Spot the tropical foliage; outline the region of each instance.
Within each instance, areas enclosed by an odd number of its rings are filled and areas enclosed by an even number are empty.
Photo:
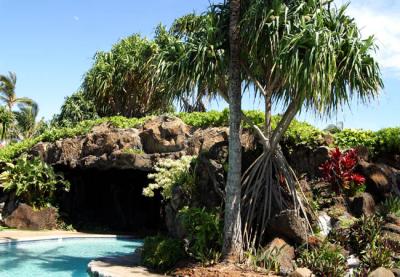
[[[323,177],[327,182],[331,183],[334,191],[338,194],[341,192],[344,192],[349,195],[354,195],[354,193],[361,190],[365,182],[365,177],[355,172],[355,168],[358,161],[357,156],[357,152],[354,148],[342,153],[339,148],[336,148],[330,152],[330,159],[321,165],[320,167]]]
[[[69,190],[69,183],[63,179],[62,175],[54,172],[53,168],[40,160],[39,158],[28,159],[27,155],[22,155],[13,163],[7,163],[4,171],[0,175],[0,179],[5,191],[10,191],[15,192],[15,195],[23,202],[36,208],[40,208],[53,203],[55,193],[58,189],[65,190]]]
[[[326,276],[327,273],[330,276],[344,276],[346,272],[346,260],[339,247],[330,244],[326,242],[319,247],[312,249],[304,249],[300,254],[300,256],[297,260],[297,264],[301,267],[305,267],[310,269],[317,276]]]
[[[359,146],[363,146],[368,148],[371,153],[374,153],[376,146],[376,137],[374,132],[367,130],[347,129],[334,133],[335,144],[339,147],[342,148],[355,148]]]
[[[60,114],[54,116],[52,121],[52,125],[55,126],[70,127],[82,121],[87,120],[91,120],[96,119],[99,117],[96,111],[96,107],[93,101],[86,98],[82,91],[79,91],[66,98],[61,108]]]
[[[154,180],[154,183],[150,183],[147,187],[143,189],[143,195],[149,197],[153,197],[155,191],[161,190],[161,194],[165,200],[169,200],[171,198],[173,189],[178,186],[185,191],[189,191],[194,185],[194,178],[193,174],[189,170],[193,161],[197,158],[193,156],[184,156],[181,158],[176,160],[168,159],[163,159],[158,162],[155,167],[155,173],[150,173],[147,178]]]
[[[223,223],[218,213],[207,211],[203,208],[191,208],[185,207],[179,211],[179,216],[181,219],[188,239],[188,243],[187,247],[189,255],[199,261],[206,265],[217,263],[221,255],[222,241],[223,239],[222,234]]]
[[[177,262],[186,256],[183,245],[182,241],[175,239],[165,237],[158,235],[159,236],[146,237],[142,248],[141,257],[142,263],[146,266],[159,270],[165,270],[169,269],[174,266]]]
[[[20,139],[24,139],[33,137],[39,135],[43,130],[47,128],[47,123],[42,119],[39,121],[37,121],[37,118],[39,110],[37,105],[35,103],[29,106],[21,106],[19,110],[14,112],[16,121],[13,137],[17,137]]]
[[[36,119],[38,112],[38,106],[32,99],[25,97],[17,97],[15,90],[17,79],[15,73],[9,72],[8,76],[4,75],[0,75],[0,100],[6,106],[1,108],[0,115],[0,119],[2,126],[1,136],[3,140],[17,139],[21,139],[32,136],[39,128],[43,123],[43,121],[36,123]],[[16,111],[13,110],[16,104],[19,109]]]
[[[396,196],[390,196],[383,202],[380,210],[381,214],[385,216],[389,214],[396,215],[394,216],[400,217],[400,197]]]
[[[242,79],[246,87],[253,86],[256,93],[255,98],[264,100],[266,109],[264,125],[262,130],[244,115],[244,120],[254,129],[264,146],[264,153],[251,167],[243,178],[244,197],[243,201],[246,241],[250,242],[255,237],[261,237],[269,217],[272,205],[281,209],[292,206],[302,209],[304,203],[295,188],[296,179],[280,151],[278,146],[293,119],[300,110],[311,110],[320,115],[331,114],[355,97],[362,102],[367,102],[376,97],[382,84],[378,65],[370,54],[375,48],[373,37],[363,39],[354,20],[346,15],[346,6],[336,8],[321,0],[303,1],[272,1],[254,0],[243,2],[241,8],[240,32],[242,45],[241,58]],[[228,102],[228,80],[229,42],[228,38],[230,5],[233,1],[227,1],[220,5],[212,5],[208,11],[199,16],[191,14],[176,20],[170,30],[159,27],[155,38],[160,47],[159,78],[165,80],[177,98],[184,97],[189,91],[192,95],[197,92],[199,96],[194,98],[199,99],[205,94],[210,97],[220,96]],[[283,106],[284,113],[273,131],[270,113],[272,104]],[[294,197],[269,197],[270,192],[274,196],[282,194],[280,181],[283,174],[285,181],[285,185]],[[273,202],[279,199],[294,199],[294,204],[286,201]],[[256,229],[252,229],[256,221],[260,227]],[[282,172],[274,171],[273,167],[280,168]],[[260,195],[272,200],[263,199]],[[253,205],[261,205],[259,209]]]
[[[109,52],[98,52],[95,56],[94,66],[87,72],[83,84],[83,93],[85,97],[93,101],[96,107],[97,113],[101,116],[111,116],[120,115],[128,117],[141,117],[149,114],[170,111],[171,109],[171,100],[164,91],[164,88],[161,82],[154,82],[152,78],[157,73],[153,62],[158,51],[158,47],[156,43],[147,39],[142,38],[138,35],[133,35],[123,39],[113,46]]]
[[[15,90],[16,86],[17,78],[15,73],[9,72],[8,76],[4,75],[0,75],[0,99],[6,106],[9,110],[10,111],[12,111],[13,107],[17,104],[28,105],[28,106],[33,104],[35,102],[31,99],[26,97],[17,97]]]
[[[1,133],[1,138],[3,141],[6,137],[10,128],[11,128],[15,118],[14,119],[14,114],[11,112],[6,108],[2,106],[0,106],[0,115]]]
[[[244,177],[244,207],[247,237],[247,242],[254,242],[253,238],[262,237],[273,205],[281,209],[287,207],[297,207],[304,214],[303,206],[306,203],[296,191],[296,177],[279,151],[278,145],[294,117],[301,109],[312,110],[321,115],[330,114],[346,103],[354,96],[364,102],[374,98],[382,85],[378,65],[373,59],[370,52],[374,49],[373,38],[363,40],[354,20],[346,15],[346,6],[336,9],[325,2],[317,1],[272,1],[267,4],[263,1],[249,1],[248,11],[244,12],[243,26],[243,40],[248,50],[248,55],[244,61],[249,81],[264,98],[266,107],[266,125],[263,133],[258,131],[259,137],[263,138],[265,151]],[[269,121],[271,103],[283,103],[285,111],[275,130],[271,131],[271,125]],[[270,192],[275,196],[282,193],[280,190],[279,175],[284,177],[285,186],[294,198],[293,204],[283,201],[274,201],[277,197],[269,197]],[[271,178],[273,172],[273,168],[279,168],[276,178]],[[266,195],[265,199],[258,196]],[[263,205],[266,200],[269,205]],[[252,228],[257,225],[262,227]]]

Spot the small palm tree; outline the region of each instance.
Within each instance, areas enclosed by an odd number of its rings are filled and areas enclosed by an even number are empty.
[[[10,128],[14,121],[14,117],[13,113],[9,111],[9,110],[2,106],[0,106],[0,115],[1,133],[1,140],[4,140],[6,137]]]
[[[38,106],[35,102],[33,105],[27,106],[20,105],[19,110],[15,112],[14,113],[17,125],[16,126],[17,132],[16,136],[20,138],[21,139],[29,138],[33,136],[38,128],[40,126],[43,124],[43,120],[36,122],[36,119],[38,115],[39,110]]]
[[[4,75],[0,75],[0,100],[4,102],[10,112],[16,104],[20,104],[28,106],[35,104],[35,103],[32,99],[25,97],[17,97],[15,90],[16,86],[16,80],[17,82],[16,74],[12,72],[9,72],[8,76]]]

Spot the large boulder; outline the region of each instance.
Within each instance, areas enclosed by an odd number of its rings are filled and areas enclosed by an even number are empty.
[[[400,171],[394,168],[384,164],[372,163],[367,162],[360,159],[357,170],[361,172],[366,178],[367,190],[370,191],[372,195],[376,196],[380,199],[387,198],[392,192],[400,196]]]
[[[187,140],[190,135],[190,127],[185,124],[180,118],[165,115],[163,116],[159,116],[147,121],[143,126],[143,130],[140,134],[141,139],[143,144],[143,148],[146,153],[162,153],[175,152],[183,150],[187,144]]]
[[[108,155],[118,150],[123,149],[133,149],[142,150],[142,145],[141,140],[139,136],[139,130],[133,128],[125,129],[118,129],[106,124],[102,124],[93,128],[92,130],[86,137],[82,142],[82,156],[100,156],[106,154]]]
[[[385,154],[381,154],[376,160],[378,163],[387,164],[387,165],[400,170],[400,153],[383,153]]]
[[[291,242],[298,244],[303,244],[307,242],[307,227],[306,223],[304,219],[298,216],[294,210],[285,210],[271,219],[268,231],[269,234],[274,237],[282,237],[286,239]]]
[[[381,267],[379,267],[373,271],[367,276],[372,277],[393,277],[395,276],[391,270]]]
[[[6,217],[4,221],[6,226],[19,229],[36,230],[53,229],[57,228],[57,224],[58,214],[56,209],[52,207],[44,208],[40,210],[35,210],[28,205],[21,203],[10,215]]]
[[[298,268],[290,274],[287,276],[292,277],[311,277],[313,276],[312,271],[307,268]]]
[[[209,151],[211,147],[217,143],[226,142],[228,141],[229,128],[225,127],[211,127],[213,128],[201,129],[197,129],[193,134],[188,144],[188,153],[192,155],[197,155],[201,152],[205,152]]]
[[[351,201],[350,203],[350,207],[352,214],[358,217],[362,216],[363,215],[367,216],[371,216],[375,214],[375,202],[371,194],[370,194],[366,192],[354,197]]]
[[[319,176],[319,166],[327,160],[329,159],[329,148],[324,146],[318,147],[315,149],[306,146],[300,145],[294,149],[288,156],[288,160],[291,165],[295,170],[298,174],[306,173],[310,176]]]
[[[294,270],[293,262],[295,258],[295,249],[284,240],[280,238],[274,238],[268,245],[266,249],[269,253],[271,253],[279,264],[279,270],[282,275],[286,275]]]

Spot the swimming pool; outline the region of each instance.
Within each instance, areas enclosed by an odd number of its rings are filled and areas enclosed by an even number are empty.
[[[133,240],[113,238],[66,238],[62,239],[34,241],[32,242],[23,242],[0,244],[0,277],[43,277],[47,276],[62,277],[88,277],[86,272],[88,263],[93,259],[105,256],[109,256],[124,255],[132,253],[136,248],[142,245],[142,241],[138,240]]]

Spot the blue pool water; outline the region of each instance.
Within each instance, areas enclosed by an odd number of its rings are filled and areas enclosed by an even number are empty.
[[[142,245],[142,242],[138,240],[125,240],[114,238],[70,238],[59,240],[48,240],[32,242],[24,242],[5,244],[0,244],[0,277],[43,277],[49,276],[60,277],[87,277],[87,264],[93,259],[104,256],[110,256],[130,254],[138,247]]]

